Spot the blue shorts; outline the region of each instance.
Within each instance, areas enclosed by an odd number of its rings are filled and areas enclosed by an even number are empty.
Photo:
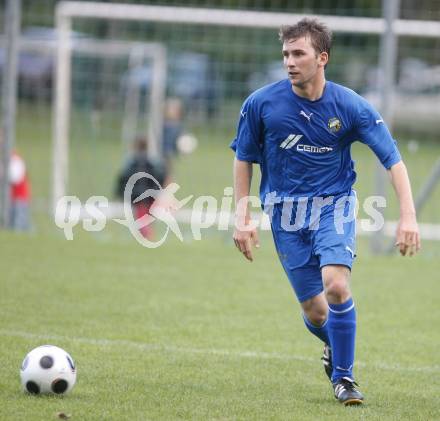
[[[356,192],[350,192],[350,194],[335,196],[333,203],[325,206],[321,210],[318,225],[311,211],[311,203],[307,203],[307,209],[304,213],[304,224],[298,223],[294,230],[286,230],[286,223],[282,223],[282,218],[286,221],[282,204],[274,206],[271,221],[272,233],[279,258],[299,301],[303,302],[317,295],[323,291],[323,283],[320,269],[324,266],[333,264],[346,266],[351,269],[355,254],[355,230],[356,226],[355,213]],[[294,225],[296,220],[302,220],[295,215],[299,212],[297,202],[288,214],[290,219],[290,225]]]

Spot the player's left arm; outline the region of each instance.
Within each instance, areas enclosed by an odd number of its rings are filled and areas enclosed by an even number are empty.
[[[393,138],[388,128],[379,113],[369,104],[364,99],[360,99],[358,103],[357,114],[357,131],[361,141],[371,148],[389,174],[400,205],[400,216],[396,236],[396,244],[399,248],[400,252],[403,256],[415,254],[420,248],[420,238],[416,215],[408,173],[397,146],[397,142]]]
[[[398,246],[402,256],[411,256],[420,250],[421,246],[420,236],[416,216],[416,212],[412,195],[410,182],[407,170],[404,163],[401,159],[399,162],[391,166],[388,170],[392,184],[396,193],[399,202],[400,214],[396,235],[396,246]]]

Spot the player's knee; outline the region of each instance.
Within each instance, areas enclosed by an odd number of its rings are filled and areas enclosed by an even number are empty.
[[[301,304],[304,314],[310,322],[315,326],[320,326],[326,321],[328,314],[328,307],[326,299],[322,293],[317,296],[302,303]]]
[[[323,325],[327,319],[327,312],[313,311],[306,315],[308,319],[313,325],[318,327]]]
[[[331,265],[323,267],[322,271],[322,275],[324,283],[325,289],[325,294],[328,302],[336,304],[345,302],[350,296],[349,282],[350,274],[350,270],[344,266],[339,266]]]
[[[350,292],[347,280],[343,278],[335,278],[328,281],[326,285],[326,294],[327,298],[330,303],[342,303],[346,301],[350,296]]]

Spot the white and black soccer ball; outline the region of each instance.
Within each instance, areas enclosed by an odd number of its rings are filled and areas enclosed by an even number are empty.
[[[23,361],[20,372],[21,382],[24,390],[33,394],[66,394],[70,392],[75,384],[77,371],[73,359],[67,352],[60,348],[52,345],[43,345],[34,349],[27,354]]]

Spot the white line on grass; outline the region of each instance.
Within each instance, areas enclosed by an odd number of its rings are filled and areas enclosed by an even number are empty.
[[[254,351],[233,351],[224,349],[204,348],[186,348],[174,346],[157,344],[152,344],[126,340],[95,338],[72,337],[59,335],[36,334],[28,332],[18,331],[13,331],[0,329],[0,336],[9,337],[19,337],[29,339],[36,339],[44,341],[49,340],[63,341],[91,345],[112,347],[117,346],[123,346],[145,351],[156,351],[174,353],[212,355],[223,356],[231,358],[247,358],[280,360],[284,361],[293,360],[311,363],[316,363],[318,359],[314,358],[297,355],[273,353]],[[440,372],[440,365],[426,366],[404,366],[397,364],[356,362],[357,367],[370,367],[376,369],[403,372],[425,372],[429,373],[436,372]]]

